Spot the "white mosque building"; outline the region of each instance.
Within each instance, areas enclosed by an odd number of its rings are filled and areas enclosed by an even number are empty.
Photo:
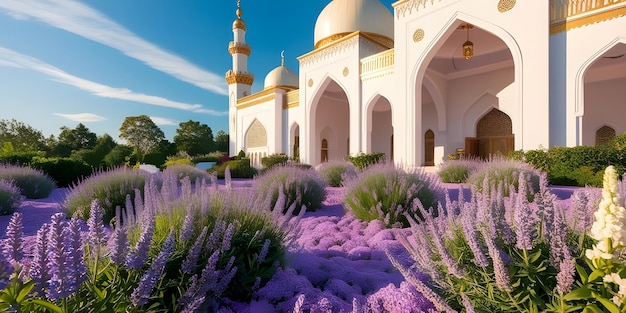
[[[395,163],[411,166],[430,166],[439,164],[447,155],[462,151],[467,155],[486,156],[521,149],[526,150],[561,146],[596,145],[626,131],[626,0],[556,0],[542,1],[489,0],[401,0],[394,3],[392,12],[377,0],[332,0],[319,15],[314,27],[314,40],[311,51],[299,57],[298,73],[282,65],[266,74],[263,91],[252,93],[253,74],[246,70],[250,49],[245,40],[246,27],[240,7],[233,25],[234,40],[228,46],[234,65],[225,75],[229,86],[229,126],[231,155],[243,150],[251,159],[254,166],[260,167],[261,158],[274,153],[283,153],[314,165],[330,160],[341,160],[352,154],[382,152]]]

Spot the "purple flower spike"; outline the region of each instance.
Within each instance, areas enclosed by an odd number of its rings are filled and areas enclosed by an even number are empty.
[[[149,217],[144,218],[144,223],[142,223],[142,230],[138,241],[134,249],[128,255],[126,264],[128,268],[135,269],[142,268],[145,264],[148,257],[150,246],[154,232],[154,218]]]
[[[574,283],[576,273],[575,262],[574,258],[568,258],[570,259],[565,259],[560,263],[559,268],[559,272],[556,277],[557,281],[557,286],[556,288],[560,295],[564,295],[570,292]]]
[[[262,248],[258,256],[257,257],[257,261],[259,264],[264,262],[269,250],[270,244],[271,243],[270,239],[266,239]]]
[[[84,247],[81,233],[80,220],[76,219],[72,219],[68,224],[69,235],[66,239],[66,248],[68,248],[68,265],[72,267],[73,269],[74,276],[70,278],[75,285],[76,291],[79,285],[87,279],[87,268],[84,261]]]
[[[12,263],[18,263],[21,259],[23,255],[22,248],[22,239],[23,229],[22,218],[22,214],[16,211],[13,215],[8,225],[6,234],[7,238],[5,242],[4,252],[8,257],[8,261]]]
[[[190,201],[186,211],[186,215],[183,224],[182,229],[180,233],[180,241],[182,242],[186,242],[191,239],[191,238],[193,234],[193,224],[195,216],[194,212],[191,207],[191,203]]]
[[[162,275],[163,270],[169,257],[174,249],[175,237],[172,231],[164,243],[159,254],[150,267],[144,274],[140,280],[138,287],[133,292],[131,295],[131,300],[135,306],[140,306],[146,304],[154,287]]]
[[[90,211],[90,216],[87,222],[89,230],[88,233],[88,243],[91,249],[95,251],[97,246],[98,247],[106,244],[107,240],[103,223],[103,212],[101,207],[98,202],[98,200],[94,199],[91,204]]]
[[[52,215],[48,239],[48,256],[50,267],[50,271],[51,277],[49,283],[49,287],[45,295],[52,300],[56,300],[68,297],[76,291],[75,287],[71,280],[74,275],[74,269],[70,263],[68,248],[64,239],[71,236],[69,230],[65,226],[65,216],[62,212]]]
[[[48,240],[48,234],[50,226],[49,224],[44,223],[38,231],[37,234],[35,249],[33,259],[30,264],[29,273],[30,278],[35,282],[36,293],[40,296],[49,279],[49,267],[47,250]]]
[[[194,244],[190,249],[186,258],[182,263],[181,267],[184,273],[191,274],[195,272],[199,256],[202,251],[204,245],[204,241],[208,230],[206,226],[205,226]]]
[[[493,262],[493,267],[496,283],[499,289],[507,291],[510,290],[510,278],[508,274],[508,271],[500,252],[494,241],[494,239],[488,231],[483,231],[483,236],[488,248],[489,254]]]
[[[517,196],[517,204],[514,213],[515,232],[517,240],[516,247],[519,249],[528,250],[532,250],[534,245],[533,242],[536,236],[536,222],[534,217],[535,213],[530,203],[528,202],[526,194],[527,186],[525,175],[520,173],[519,178],[519,192]]]
[[[117,227],[114,231],[109,248],[110,253],[109,256],[112,262],[119,265],[123,265],[125,262],[129,251],[129,244],[127,236],[126,227]]]

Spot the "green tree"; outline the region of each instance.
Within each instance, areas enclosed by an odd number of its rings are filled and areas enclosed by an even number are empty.
[[[218,151],[226,153],[228,156],[229,150],[229,135],[222,130],[218,131],[215,137],[215,149]]]
[[[120,128],[120,138],[125,139],[130,146],[132,147],[142,156],[158,147],[159,143],[165,138],[163,131],[146,115],[141,115],[137,116],[129,116],[125,118]]]
[[[0,145],[4,145],[5,143],[10,142],[14,150],[18,152],[25,151],[46,151],[47,149],[46,140],[41,131],[37,130],[26,124],[13,119],[9,121],[10,120],[0,120]]]
[[[90,149],[95,147],[97,143],[97,135],[89,130],[84,124],[80,123],[73,129],[71,129],[66,126],[60,127],[61,131],[58,137],[58,143],[65,145],[70,147],[72,151],[77,150],[86,149]]]
[[[184,151],[191,155],[202,155],[214,151],[214,140],[211,128],[205,124],[199,124],[201,122],[189,120],[189,121],[180,123],[175,135],[173,139],[178,151]]]

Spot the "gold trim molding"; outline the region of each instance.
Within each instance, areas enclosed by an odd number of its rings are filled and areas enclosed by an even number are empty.
[[[246,31],[247,30],[245,22],[242,19],[238,18],[233,22],[232,29],[240,29],[244,31]]]
[[[411,14],[414,12],[418,12],[425,9],[430,5],[431,6],[435,4],[435,2],[440,2],[443,0],[400,0],[400,1],[393,3],[392,6],[395,9],[397,18],[405,17],[406,13]]]
[[[582,16],[577,16],[552,22],[550,28],[550,33],[554,34],[570,30],[576,28],[600,22],[612,19],[621,17],[626,16],[626,5],[623,5],[618,7],[601,12],[593,14]],[[621,2],[626,4],[626,0]]]
[[[393,46],[389,46],[373,38],[371,34],[358,31],[356,31],[337,40],[327,45],[314,50],[303,55],[297,58],[303,66],[328,58],[358,45],[375,53],[393,48]]]
[[[227,70],[225,77],[228,84],[233,84],[237,83],[247,85],[252,85],[254,80],[254,74],[247,72],[245,72],[229,70],[228,72]]]
[[[329,36],[319,40],[314,46],[314,50],[327,46],[332,43],[339,40],[351,35],[356,32],[343,32],[345,33],[340,33]],[[394,45],[394,40],[386,36],[375,33],[367,32],[355,31],[361,34],[366,35],[372,39],[383,45],[384,45],[388,48],[392,48]]]
[[[516,0],[500,0],[498,4],[498,10],[500,13],[504,13],[511,10],[515,6],[516,2]]]
[[[238,53],[243,54],[247,56],[250,56],[251,52],[251,48],[249,44],[231,41],[229,44],[228,50],[231,55],[233,55]]]

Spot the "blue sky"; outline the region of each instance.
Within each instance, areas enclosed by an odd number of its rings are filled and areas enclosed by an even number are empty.
[[[42,131],[45,136],[58,135],[60,126],[74,127],[81,122],[98,135],[106,133],[118,139],[120,126],[125,116],[150,115],[171,141],[179,123],[192,119],[209,125],[215,133],[220,130],[228,131],[226,84],[224,74],[231,66],[231,58],[226,49],[233,36],[231,26],[235,18],[236,0],[118,0],[96,1],[42,0],[0,0],[0,107],[0,119],[16,119]],[[253,49],[247,67],[255,76],[253,92],[260,91],[266,74],[280,64],[280,52],[285,49],[285,64],[297,73],[299,66],[297,57],[312,50],[314,25],[318,15],[330,0],[243,0],[241,4],[247,28],[246,39]],[[382,0],[391,10],[392,1]]]

